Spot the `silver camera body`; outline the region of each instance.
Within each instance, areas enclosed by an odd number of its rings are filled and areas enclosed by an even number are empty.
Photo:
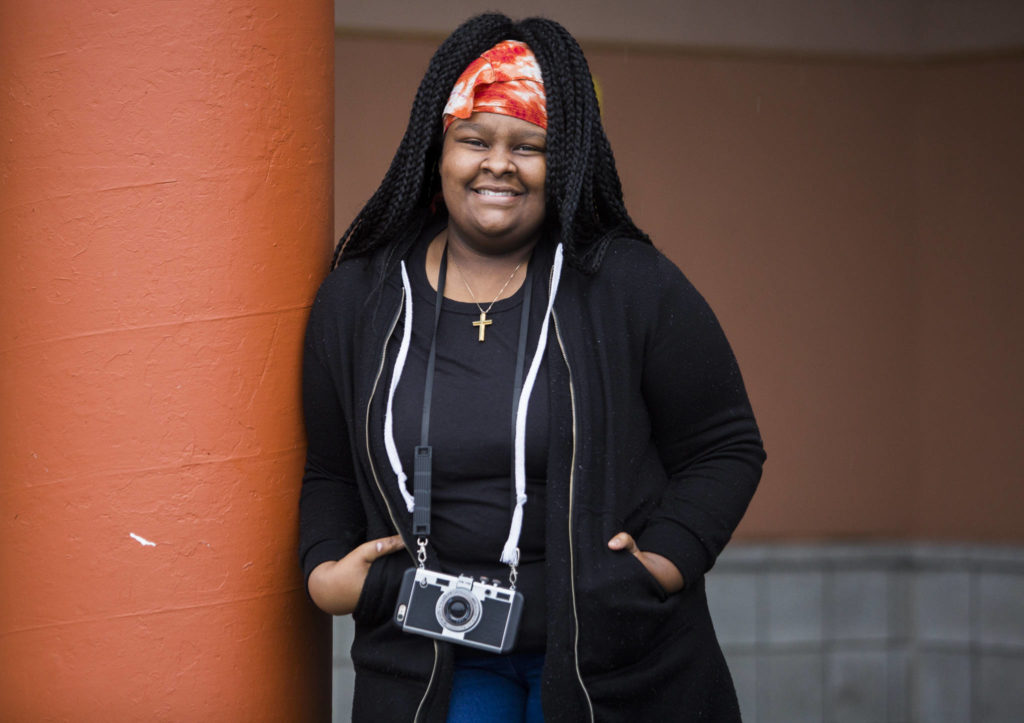
[[[522,594],[514,590],[461,575],[455,576],[422,568],[410,568],[405,572],[393,619],[404,631],[497,653],[508,653],[515,644],[524,601]]]

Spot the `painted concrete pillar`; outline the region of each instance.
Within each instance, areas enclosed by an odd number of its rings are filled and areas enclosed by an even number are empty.
[[[297,567],[297,498],[304,448],[299,403],[301,339],[311,297],[325,271],[331,245],[333,6],[325,0],[105,0],[94,2],[0,1],[0,721],[191,721],[326,720],[330,703],[329,623],[308,604]]]

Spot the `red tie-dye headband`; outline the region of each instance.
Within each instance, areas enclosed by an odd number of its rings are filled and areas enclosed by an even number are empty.
[[[445,132],[456,118],[467,119],[475,112],[489,112],[512,116],[547,129],[546,100],[542,78],[535,56],[526,44],[518,41],[508,40],[499,43],[472,62],[460,76],[453,89],[443,112]]]

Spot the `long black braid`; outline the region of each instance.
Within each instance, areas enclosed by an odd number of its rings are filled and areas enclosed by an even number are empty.
[[[546,204],[548,229],[564,246],[567,262],[586,273],[593,273],[600,265],[609,244],[618,236],[650,240],[631,220],[622,199],[622,190],[611,149],[601,124],[598,105],[587,61],[575,39],[558,23],[544,18],[528,18],[516,23],[502,14],[483,14],[470,19],[454,31],[435,52],[417,92],[404,135],[381,185],[345,231],[333,256],[332,269],[344,257],[357,256],[386,245],[396,259],[415,238],[415,225],[422,223],[440,186],[437,169],[443,139],[442,112],[454,83],[471,61],[502,40],[521,40],[531,48],[538,62],[544,82],[547,105]]]

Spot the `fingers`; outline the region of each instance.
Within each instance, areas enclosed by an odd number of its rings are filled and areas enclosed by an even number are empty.
[[[399,534],[367,541],[355,548],[340,560],[321,563],[311,573],[308,582],[309,595],[321,609],[333,615],[342,615],[352,613],[355,609],[371,565],[377,559],[405,548]]]
[[[380,538],[366,542],[362,545],[364,556],[367,561],[372,561],[380,557],[391,554],[399,550],[403,549],[404,545],[400,535],[393,535],[388,537]]]
[[[646,568],[669,595],[682,589],[684,585],[684,579],[676,566],[667,558],[659,554],[651,552],[643,552],[639,557]]]
[[[623,531],[616,534],[608,543],[609,548],[613,550],[622,550],[627,551],[635,555],[639,552],[635,541],[629,533]]]
[[[640,551],[633,537],[625,532],[618,532],[608,543],[609,549],[625,551],[634,555],[669,595],[682,589],[684,585],[684,581],[680,572],[670,560],[656,553]]]

